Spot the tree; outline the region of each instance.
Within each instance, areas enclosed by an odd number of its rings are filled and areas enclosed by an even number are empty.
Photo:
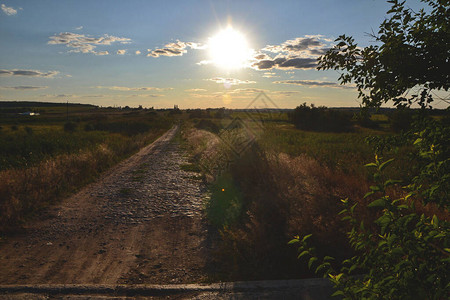
[[[384,103],[393,102],[395,106],[400,107],[409,106],[416,102],[423,108],[431,106],[433,100],[433,90],[443,90],[448,91],[450,84],[450,61],[449,57],[450,49],[450,13],[448,0],[421,0],[430,7],[430,13],[423,9],[416,13],[405,7],[405,1],[392,0],[387,2],[392,4],[392,8],[387,12],[391,16],[381,24],[377,35],[372,35],[380,45],[373,45],[363,48],[358,47],[353,38],[343,35],[336,40],[337,44],[319,59],[319,70],[334,69],[344,71],[339,78],[342,85],[352,82],[356,85],[363,103],[367,106],[377,107]],[[409,91],[416,86],[419,92],[408,95]]]
[[[450,129],[447,121],[438,121],[425,118],[419,118],[404,140],[413,144],[421,161],[418,175],[402,187],[407,191],[400,197],[392,200],[387,190],[401,182],[390,178],[386,171],[392,159],[384,161],[376,154],[375,161],[365,166],[375,169],[374,183],[364,197],[368,202],[368,208],[377,210],[377,218],[373,224],[365,224],[355,211],[356,204],[352,204],[346,199],[342,200],[344,208],[341,212],[350,225],[348,236],[349,242],[356,254],[344,261],[337,268],[330,256],[318,258],[308,241],[309,235],[294,238],[290,243],[299,243],[299,257],[309,258],[308,266],[331,280],[336,290],[335,294],[348,299],[445,299],[450,293],[450,223],[437,217],[418,213],[415,204],[419,201],[424,205],[430,202],[437,204],[448,216],[450,181]],[[380,44],[359,49],[353,38],[342,35],[336,40],[338,44],[319,59],[319,69],[334,69],[343,71],[340,77],[341,84],[355,83],[364,106],[378,107],[384,103],[392,103],[399,108],[409,107],[415,102],[424,110],[431,107],[435,96],[433,90],[448,90],[449,86],[450,0],[422,0],[430,9],[417,12],[405,7],[405,2],[392,0],[392,7],[388,12],[389,18],[382,23],[376,39]],[[417,89],[420,93],[408,95],[412,89]]]

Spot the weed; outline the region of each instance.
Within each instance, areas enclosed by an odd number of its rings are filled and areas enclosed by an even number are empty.
[[[182,164],[184,165],[180,165],[180,169],[187,172],[191,172],[200,173],[201,171],[200,167],[196,164]]]

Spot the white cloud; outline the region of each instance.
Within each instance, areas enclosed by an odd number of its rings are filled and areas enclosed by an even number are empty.
[[[187,48],[194,49],[203,49],[206,47],[203,45],[198,43],[188,42],[183,42],[178,40],[175,42],[169,43],[167,44],[162,48],[157,49],[153,50],[152,49],[148,49],[149,54],[148,52],[147,56],[151,57],[170,56],[181,56],[186,53],[187,53]]]
[[[352,89],[356,87],[352,86],[341,85],[335,82],[322,81],[308,80],[284,80],[282,81],[275,81],[272,83],[279,84],[288,84],[304,86],[313,87],[328,87],[335,88],[348,89]]]
[[[21,76],[40,77],[53,77],[60,73],[58,72],[60,71],[52,71],[44,72],[36,70],[23,70],[17,69],[9,70],[3,69],[1,70],[0,71],[0,75],[9,76]]]
[[[82,30],[83,28],[83,26],[78,26],[80,27],[76,27],[75,30]]]
[[[12,86],[10,87],[0,87],[0,89],[5,89],[22,90],[31,90],[46,89],[49,87],[47,86]]]
[[[282,69],[312,69],[317,67],[317,58],[325,53],[330,49],[331,45],[330,40],[320,35],[306,35],[303,37],[298,37],[294,39],[285,41],[279,45],[268,45],[255,55],[252,68],[259,70]],[[263,52],[267,52],[277,55],[273,57]]]
[[[173,90],[173,88],[167,88],[147,87],[133,87],[115,86],[96,86],[96,88],[113,90],[118,91],[164,91]]]
[[[184,91],[189,92],[204,92],[208,91],[206,89],[198,88],[194,88],[190,89],[187,89]]]
[[[227,85],[234,85],[245,84],[249,84],[256,83],[255,81],[245,80],[241,80],[233,78],[226,78],[217,77],[208,79],[205,80],[212,81],[217,83],[221,83]]]
[[[131,42],[131,39],[122,37],[117,37],[106,34],[100,37],[92,37],[81,34],[72,33],[66,32],[49,37],[50,41],[47,43],[51,45],[56,45],[60,44],[73,49],[68,52],[85,53],[91,53],[99,55],[105,55],[110,54],[106,51],[102,51],[98,52],[94,50],[98,45],[107,46],[111,45],[113,43],[127,44]]]
[[[116,54],[117,53],[119,55],[124,55],[125,54],[127,50],[123,49],[125,50],[117,50]]]
[[[237,88],[239,89],[234,89],[230,91],[226,92],[228,93],[233,94],[251,94],[264,92],[268,91],[264,89],[250,88]]]
[[[1,8],[2,10],[5,14],[10,16],[15,15],[17,14],[17,10],[12,7],[8,7],[4,4],[1,4]]]
[[[142,52],[138,50],[134,53],[137,55],[140,55],[141,53]]]
[[[75,97],[74,95],[70,94],[43,94],[38,96],[41,96],[39,97],[54,98],[68,98]]]
[[[265,72],[263,76],[262,77],[268,78],[279,77],[281,76],[277,76],[275,72]]]

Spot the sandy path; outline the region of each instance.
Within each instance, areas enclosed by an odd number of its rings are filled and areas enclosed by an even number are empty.
[[[180,169],[180,165],[186,163],[185,155],[172,140],[179,127],[174,127],[153,143],[107,172],[100,179],[58,205],[47,210],[41,214],[40,221],[32,222],[20,236],[11,237],[0,246],[0,284],[65,283],[189,283],[204,281],[208,270],[208,260],[212,239],[209,235],[207,226],[200,215],[203,201],[207,196],[204,186],[194,177],[195,173],[187,172]]]

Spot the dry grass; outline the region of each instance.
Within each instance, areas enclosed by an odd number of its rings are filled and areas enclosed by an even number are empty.
[[[93,149],[87,149],[74,154],[64,154],[42,162],[33,167],[25,169],[14,169],[0,171],[0,232],[5,232],[16,229],[18,225],[23,224],[38,210],[53,203],[91,181],[102,172],[125,157],[130,155],[159,136],[165,130],[156,130],[147,134],[126,138],[122,136],[113,136],[105,143],[99,145]]]
[[[313,233],[316,246],[325,253],[339,257],[348,254],[349,248],[345,240],[346,225],[337,214],[342,208],[340,199],[347,198],[354,202],[361,202],[362,197],[369,188],[369,184],[365,178],[330,168],[305,154],[295,157],[283,153],[267,152],[255,144],[242,156],[235,159],[224,173],[229,174],[236,189],[242,196],[242,212],[238,221],[220,228],[222,239],[216,262],[221,273],[219,279],[226,280],[275,279],[311,276],[308,270],[296,260],[295,248],[286,244],[295,235]],[[218,158],[229,155],[214,135],[206,131],[190,130],[185,135],[196,160],[203,166],[207,165],[203,160],[211,161],[214,157]],[[361,214],[371,218],[373,213],[364,209],[365,205],[359,205]],[[214,185],[220,184],[223,176],[212,184],[212,188],[221,188]],[[223,197],[215,199],[212,196],[211,201],[224,201]],[[214,174],[215,168],[206,171]],[[230,194],[230,205],[235,204],[232,200]]]

